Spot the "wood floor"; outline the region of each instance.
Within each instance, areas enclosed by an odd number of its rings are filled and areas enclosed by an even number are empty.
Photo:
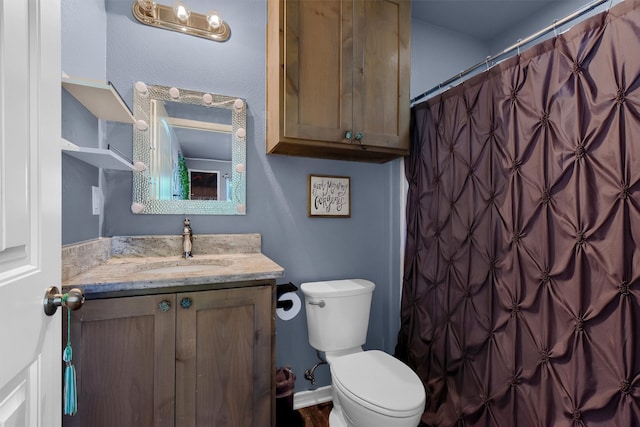
[[[332,402],[328,402],[322,404],[300,409],[291,413],[291,417],[283,419],[279,418],[277,422],[277,427],[329,427],[329,415],[332,408]],[[418,427],[429,427],[425,424],[421,423]]]
[[[276,412],[277,416],[277,427],[329,427],[329,414],[332,408],[332,402],[328,402],[313,406],[299,409],[288,414],[283,412],[280,413]]]
[[[304,421],[303,427],[329,427],[329,415],[332,408],[332,403],[330,402],[325,403],[301,409],[296,412],[300,413]]]

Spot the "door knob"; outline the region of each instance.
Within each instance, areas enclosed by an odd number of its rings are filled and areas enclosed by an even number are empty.
[[[355,136],[356,141],[360,141],[363,137],[363,134],[361,132],[357,132]]]
[[[58,307],[64,306],[71,310],[76,310],[81,308],[85,300],[84,292],[80,289],[76,288],[71,289],[68,293],[64,294],[59,293],[59,288],[52,286],[46,290],[43,302],[45,315],[51,316],[56,313]]]
[[[350,140],[352,136],[352,132],[350,131],[346,131],[345,134],[345,138],[348,140]]]

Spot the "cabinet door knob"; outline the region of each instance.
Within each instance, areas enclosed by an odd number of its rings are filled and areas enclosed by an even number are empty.
[[[169,311],[171,307],[171,303],[165,299],[158,304],[158,308],[160,310],[158,311],[165,312]]]
[[[182,308],[187,309],[192,305],[192,301],[190,298],[186,297],[181,300],[180,304]]]
[[[350,131],[346,131],[345,134],[345,138],[348,140],[350,140],[352,136],[352,132]]]
[[[361,132],[357,132],[355,136],[355,140],[358,141],[359,141],[363,138],[363,134]]]

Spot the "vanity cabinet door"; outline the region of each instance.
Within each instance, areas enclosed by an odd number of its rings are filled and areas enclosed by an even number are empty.
[[[275,371],[274,358],[274,340],[273,293],[271,285],[177,294],[176,367],[176,425],[182,427],[210,426],[259,427],[274,425],[274,397],[273,376]]]
[[[73,351],[73,360],[77,373],[78,412],[75,416],[65,416],[63,422],[66,427],[76,426],[107,427],[119,426],[154,427],[174,426],[175,352],[175,295],[151,295],[86,301],[81,310],[71,312],[71,335]],[[66,342],[66,324],[63,348]]]

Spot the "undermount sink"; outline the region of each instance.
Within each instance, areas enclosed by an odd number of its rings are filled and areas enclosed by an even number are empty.
[[[183,273],[207,271],[210,271],[212,267],[214,267],[217,265],[206,265],[182,265],[144,269],[140,270],[141,272],[148,273],[158,274],[175,273]]]
[[[232,260],[226,259],[196,258],[190,258],[192,259],[168,260],[150,262],[140,265],[135,268],[135,273],[156,274],[192,273],[205,272],[209,272],[218,267],[226,267],[232,264]]]

